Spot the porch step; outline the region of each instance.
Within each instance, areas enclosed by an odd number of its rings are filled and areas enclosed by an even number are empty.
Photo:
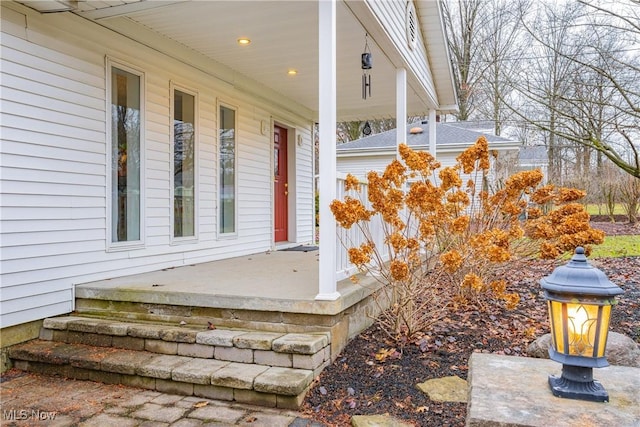
[[[267,406],[295,409],[299,407],[314,377],[328,364],[330,359],[329,338],[326,333],[316,334],[293,334],[235,330],[200,330],[184,327],[135,323],[70,316],[45,319],[39,339],[9,348],[9,355],[17,369],[109,383],[119,383],[168,393],[181,394]]]

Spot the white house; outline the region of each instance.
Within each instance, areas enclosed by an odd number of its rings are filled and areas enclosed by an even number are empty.
[[[485,136],[489,144],[489,149],[494,152],[498,158],[509,158],[511,154],[517,153],[521,143],[511,139],[498,136],[492,134],[492,126],[482,126],[475,123],[459,122],[436,122],[434,127],[435,139],[430,134],[428,121],[408,125],[409,129],[401,141],[415,150],[430,151],[443,166],[451,166],[455,164],[455,158],[467,148],[475,143],[480,136]],[[382,171],[396,157],[397,147],[397,130],[391,130],[338,145],[337,150],[337,171],[343,173],[349,173],[364,178],[369,171]],[[497,179],[504,178],[496,175],[495,161],[487,177],[490,185]],[[435,147],[431,144],[435,140]]]
[[[549,161],[546,147],[542,146],[521,146],[518,157],[519,161],[518,165],[520,170],[530,170],[537,169],[541,170],[546,180],[548,176],[548,169]]]
[[[217,321],[234,325],[245,315],[255,329],[263,318],[274,315],[267,328],[293,330],[312,327],[332,333],[332,350],[338,350],[355,330],[343,317],[370,295],[338,284],[336,227],[328,207],[337,189],[335,125],[336,121],[427,114],[455,109],[455,93],[438,1],[393,0],[251,1],[118,0],[112,1],[6,1],[1,3],[1,64],[2,106],[1,307],[2,347],[36,336],[44,318],[74,311],[112,314],[129,306],[128,318],[175,321],[177,311],[189,322],[206,322],[206,316],[221,316]],[[281,254],[279,250],[312,243],[315,224],[313,166],[321,161],[321,246],[308,271],[290,267],[295,253]],[[371,96],[363,99],[361,58],[366,42],[373,59]],[[314,123],[319,123],[320,159],[313,158]],[[257,269],[250,269],[264,254],[279,254]],[[315,320],[282,320],[290,314],[318,316]],[[286,274],[299,273],[295,287],[286,288]],[[196,316],[195,307],[210,311]],[[88,307],[93,299],[105,304]]]

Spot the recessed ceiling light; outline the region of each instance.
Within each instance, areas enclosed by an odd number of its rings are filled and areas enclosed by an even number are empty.
[[[237,43],[242,46],[250,45],[251,41],[250,39],[245,37],[240,37],[242,38],[238,38]]]
[[[287,74],[292,76],[297,75],[298,71],[294,69],[289,69],[287,73]]]

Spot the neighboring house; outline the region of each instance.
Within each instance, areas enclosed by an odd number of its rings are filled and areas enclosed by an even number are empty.
[[[516,153],[521,143],[517,141],[497,136],[490,133],[493,129],[490,124],[485,126],[463,122],[444,123],[440,122],[435,125],[435,145],[436,149],[435,158],[444,166],[451,166],[455,164],[455,158],[467,148],[475,143],[480,136],[485,136],[489,144],[489,149],[497,153],[498,158],[507,156],[511,153]],[[337,170],[342,173],[350,173],[364,178],[370,170],[381,171],[396,157],[397,148],[395,129],[339,145],[337,149]],[[404,142],[415,150],[430,151],[430,143],[427,120],[420,123],[410,124]],[[489,171],[487,184],[492,185],[496,180],[494,163]]]
[[[528,170],[539,169],[541,170],[546,181],[548,174],[548,163],[549,163],[547,150],[545,146],[522,146],[519,151],[518,156],[518,166],[519,170]]]
[[[337,188],[335,129],[337,121],[420,115],[455,110],[455,94],[439,2],[398,0],[334,1],[75,1],[5,1],[1,4],[2,112],[1,324],[4,346],[36,335],[43,318],[85,310],[91,297],[101,299],[104,314],[129,307],[131,318],[177,322],[175,312],[206,324],[206,316],[220,316],[219,323],[237,324],[250,309],[252,328],[268,317],[270,330],[310,329],[331,332],[332,358],[365,321],[345,321],[372,293],[338,289],[336,225],[328,208]],[[321,200],[319,262],[314,258],[312,274],[299,272],[298,285],[292,292],[283,287],[283,275],[297,271],[288,264],[249,274],[250,263],[240,264],[230,273],[215,262],[314,243],[314,124],[319,123]],[[362,98],[360,59],[366,42],[373,56],[371,97]],[[189,283],[194,267],[207,264],[208,273],[200,273],[201,288]],[[176,274],[176,291],[156,281],[164,275]],[[7,333],[22,325],[30,325],[29,333]],[[252,281],[245,289],[234,283],[234,277]],[[206,307],[206,313],[197,318],[192,307]],[[319,316],[292,320],[284,314]]]

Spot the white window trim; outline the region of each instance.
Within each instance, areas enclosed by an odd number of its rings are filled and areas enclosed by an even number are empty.
[[[145,247],[146,237],[146,139],[145,131],[146,127],[146,79],[145,72],[141,69],[106,56],[105,61],[105,72],[106,76],[105,93],[106,154],[105,152],[106,171],[106,252],[122,251],[134,249],[141,249]],[[135,241],[117,242],[112,241],[113,224],[112,211],[112,147],[111,98],[112,86],[111,71],[113,67],[137,75],[140,79],[140,178],[140,239]]]
[[[217,99],[216,106],[217,125],[216,126],[216,139],[217,143],[216,158],[217,168],[216,178],[217,198],[216,202],[217,210],[217,216],[216,235],[219,240],[230,239],[234,239],[238,237],[239,221],[238,178],[238,161],[239,131],[238,127],[239,109],[236,105]],[[220,160],[220,120],[220,112],[221,106],[235,111],[234,120],[235,133],[234,166],[235,170],[234,175],[234,199],[235,203],[234,216],[234,231],[229,233],[223,233],[221,230],[221,213],[222,209],[221,196],[220,175],[221,171]]]
[[[199,96],[196,90],[189,89],[170,80],[170,142],[171,146],[170,175],[170,236],[172,245],[198,242],[199,230],[199,128]],[[195,128],[194,141],[194,236],[175,237],[174,232],[174,194],[175,190],[174,185],[174,128],[173,124],[174,118],[174,100],[175,90],[194,96],[194,126]]]

